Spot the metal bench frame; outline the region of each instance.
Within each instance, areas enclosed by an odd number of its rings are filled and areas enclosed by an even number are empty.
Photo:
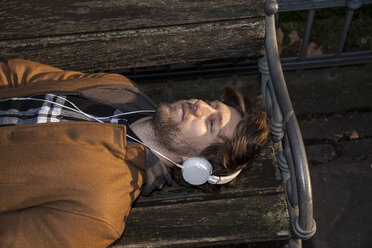
[[[313,216],[312,192],[307,159],[302,137],[298,124],[289,96],[285,81],[281,62],[279,56],[276,37],[276,33],[279,16],[279,6],[276,0],[266,0],[266,55],[259,60],[258,66],[262,75],[261,90],[270,120],[271,132],[274,141],[279,143],[277,154],[278,163],[280,168],[291,221],[292,238],[286,248],[302,247],[302,240],[311,238],[316,233],[316,226]],[[330,66],[370,63],[372,59],[371,51],[352,52],[344,53],[344,49],[354,10],[359,8],[364,4],[372,3],[372,1],[351,0],[343,1],[326,1],[322,0],[308,1],[302,1],[278,0],[282,7],[280,11],[309,10],[303,43],[298,57],[283,59],[282,62],[287,69],[298,69]],[[316,9],[321,8],[347,6],[347,11],[336,53],[317,56],[307,57],[306,53],[310,38],[311,31]]]
[[[281,170],[283,183],[287,201],[291,222],[291,228],[293,237],[290,241],[287,247],[301,247],[301,240],[310,238],[316,233],[316,225],[313,216],[313,210],[311,184],[306,154],[302,137],[287,89],[279,56],[276,37],[275,20],[275,15],[278,10],[278,5],[275,0],[268,0],[266,3],[266,37],[265,41],[266,45],[266,55],[259,62],[259,68],[262,75],[261,90],[269,117],[271,129],[272,140],[279,143],[277,154],[278,163]]]

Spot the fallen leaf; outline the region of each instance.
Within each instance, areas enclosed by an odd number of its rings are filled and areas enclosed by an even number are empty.
[[[354,130],[353,130],[351,135],[348,137],[351,139],[358,139],[359,137],[358,133]]]
[[[298,31],[292,30],[290,34],[288,35],[290,39],[290,41],[289,45],[291,45],[297,42],[300,42],[301,44],[302,41],[297,32]]]
[[[322,55],[323,53],[322,48],[323,47],[318,45],[314,42],[310,42],[307,49],[307,56],[318,55]]]

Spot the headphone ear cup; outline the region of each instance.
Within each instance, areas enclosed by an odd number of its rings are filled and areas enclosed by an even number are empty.
[[[200,185],[206,183],[212,174],[212,167],[211,163],[207,160],[203,158],[197,157],[192,157],[187,159],[186,159],[183,164],[182,173],[184,180],[189,183],[193,185]]]

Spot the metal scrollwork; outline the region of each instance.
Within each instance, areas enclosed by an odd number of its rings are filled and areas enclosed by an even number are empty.
[[[315,234],[316,228],[315,222],[313,218],[312,193],[306,154],[301,134],[295,114],[289,96],[284,77],[279,57],[277,45],[274,15],[278,11],[278,6],[275,0],[266,0],[266,56],[259,60],[259,68],[262,75],[262,85],[261,89],[270,120],[272,137],[274,141],[279,143],[277,154],[278,162],[282,175],[284,189],[288,204],[288,208],[291,221],[291,227],[293,238],[285,247],[289,248],[301,247],[301,239],[309,239]]]
[[[278,103],[276,98],[275,93],[270,76],[267,60],[265,55],[264,57],[260,59],[258,64],[259,68],[262,75],[261,82],[261,89],[270,122],[270,129],[273,141],[278,142],[282,140],[284,134],[283,131],[283,117]]]

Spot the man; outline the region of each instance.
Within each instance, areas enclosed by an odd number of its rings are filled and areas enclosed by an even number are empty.
[[[173,162],[180,163],[192,156],[201,156],[208,159],[213,165],[213,175],[225,176],[243,169],[255,156],[266,140],[268,129],[266,119],[248,107],[241,94],[232,88],[227,88],[223,102],[215,101],[209,103],[194,99],[159,105],[154,115],[155,105],[126,78],[117,74],[88,74],[62,70],[49,66],[22,60],[13,60],[1,64],[0,77],[0,142],[1,149],[0,158],[0,247],[106,247],[122,234],[132,203],[138,196],[144,183],[143,194],[148,195],[156,188],[160,189],[172,181],[169,167],[173,167]]]

